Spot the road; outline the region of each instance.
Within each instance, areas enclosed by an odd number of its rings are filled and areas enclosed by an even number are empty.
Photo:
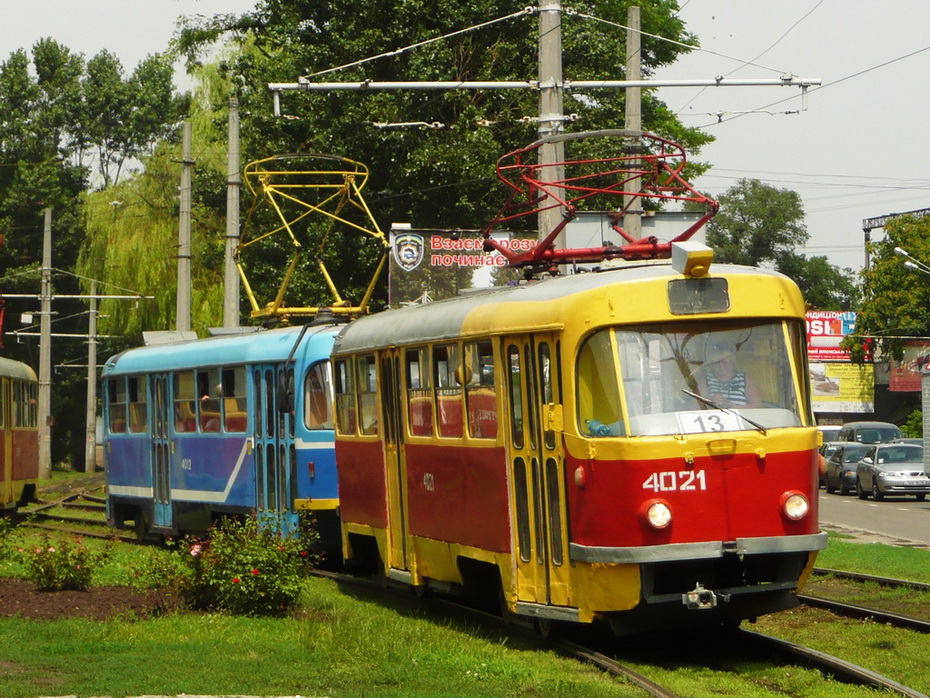
[[[930,501],[919,502],[913,497],[898,497],[888,498],[876,503],[872,499],[860,500],[853,494],[844,496],[837,494],[828,494],[820,490],[820,521],[824,529],[849,532],[868,539],[874,537],[876,542],[930,548]]]

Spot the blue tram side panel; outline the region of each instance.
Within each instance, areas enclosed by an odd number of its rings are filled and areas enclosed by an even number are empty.
[[[220,516],[254,514],[294,532],[300,513],[307,512],[316,520],[324,548],[339,545],[337,482],[334,451],[330,354],[339,326],[287,328],[132,349],[108,359],[103,370],[104,447],[107,479],[107,513],[110,526],[135,529],[137,535],[203,532]]]

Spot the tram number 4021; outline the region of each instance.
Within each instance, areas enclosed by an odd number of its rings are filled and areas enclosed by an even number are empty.
[[[701,470],[694,471],[688,470],[686,471],[664,471],[651,474],[643,483],[642,488],[656,492],[681,491],[702,491],[707,489],[705,471]]]

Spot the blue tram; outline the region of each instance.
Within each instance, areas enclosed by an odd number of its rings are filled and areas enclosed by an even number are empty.
[[[330,353],[339,328],[333,325],[308,325],[131,349],[108,359],[103,370],[104,445],[107,479],[107,513],[110,526],[135,529],[137,536],[205,531],[218,517],[256,512],[259,517],[273,518],[288,531],[295,530],[300,512],[309,512],[317,519],[322,545],[338,545],[338,500],[334,447]]]

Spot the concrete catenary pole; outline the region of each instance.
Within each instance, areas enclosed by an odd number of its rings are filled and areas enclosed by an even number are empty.
[[[92,473],[96,471],[96,442],[97,370],[97,286],[96,281],[92,281],[90,285],[88,336],[88,354],[86,410],[85,473]]]
[[[240,164],[239,119],[239,102],[235,96],[231,96],[229,106],[227,176],[227,209],[224,286],[224,328],[237,328],[240,323],[239,297],[240,293],[240,279],[235,260],[235,254],[240,241],[240,195],[241,187]]]
[[[51,477],[51,406],[50,402],[51,362],[51,303],[52,295],[51,280],[52,270],[51,266],[52,236],[52,208],[44,208],[44,227],[40,301],[40,348],[38,398],[38,461],[40,478],[47,479]]]
[[[626,79],[632,81],[641,81],[641,22],[640,7],[634,6],[628,8],[627,24]],[[626,87],[625,96],[625,128],[629,130],[640,131],[642,127],[641,87]],[[623,226],[636,240],[642,237],[641,202],[640,197],[625,197],[623,205],[631,204],[624,218]],[[635,192],[639,190],[640,180],[632,180],[625,183],[624,190]]]
[[[179,235],[178,252],[178,280],[176,314],[176,330],[181,331],[189,331],[191,327],[191,176],[192,167],[191,124],[187,120],[183,125],[182,146],[182,167],[180,189]]]
[[[539,5],[539,111],[538,134],[540,139],[563,132],[563,89],[561,21],[562,9],[560,0],[540,0]],[[542,145],[538,155],[542,178],[548,181],[557,181],[564,178],[564,167],[555,165],[544,167],[551,163],[564,162],[564,147],[562,143]],[[561,221],[564,211],[560,205],[540,212],[538,217],[539,239],[545,238]],[[565,237],[563,232],[555,241],[556,248],[564,248]]]

